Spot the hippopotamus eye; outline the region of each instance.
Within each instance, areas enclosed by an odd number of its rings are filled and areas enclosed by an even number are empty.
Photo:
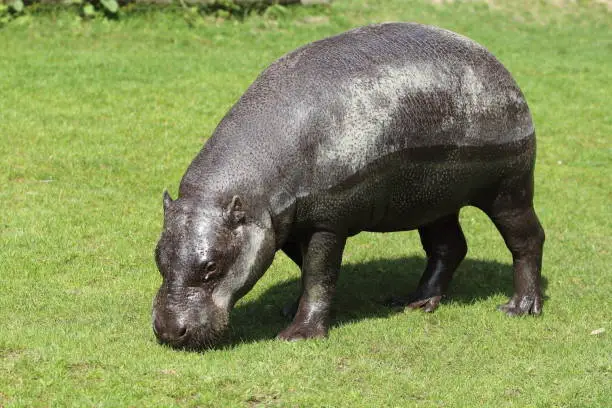
[[[204,274],[205,272],[204,279],[205,281],[210,279],[211,278],[216,274],[218,269],[216,263],[212,261],[210,261],[205,263],[204,268]]]

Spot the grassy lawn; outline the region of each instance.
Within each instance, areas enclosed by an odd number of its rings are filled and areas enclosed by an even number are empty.
[[[517,2],[461,3],[336,0],[331,8],[290,9],[287,15],[251,17],[242,22],[203,19],[190,28],[180,14],[143,14],[116,21],[79,22],[72,13],[37,16],[0,28],[0,406],[81,406],[340,407],[473,406],[612,407],[611,276],[612,212],[612,14],[600,3],[559,1]],[[262,69],[278,57],[300,45],[363,24],[390,20],[418,21],[458,31],[485,45],[509,68],[524,91],[534,116],[538,135],[536,208],[547,233],[543,272],[547,298],[541,318],[509,318],[494,309],[512,293],[511,258],[495,228],[483,214],[468,207],[461,215],[470,250],[453,283],[448,298],[434,314],[393,310],[381,305],[381,299],[413,290],[425,264],[417,233],[361,234],[348,242],[341,275],[333,326],[327,340],[287,343],[272,339],[287,324],[279,309],[298,294],[298,269],[281,253],[271,268],[232,313],[232,346],[199,354],[176,351],[157,345],[150,324],[151,301],[161,281],[153,260],[153,250],[162,226],[161,197],[166,187],[175,195],[182,174],[220,119]]]

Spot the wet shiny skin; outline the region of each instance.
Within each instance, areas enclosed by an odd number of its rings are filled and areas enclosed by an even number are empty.
[[[166,196],[164,228],[157,250],[158,265],[164,280],[154,303],[154,328],[159,341],[176,347],[201,348],[216,344],[227,325],[230,308],[265,273],[278,249],[282,249],[301,267],[303,288],[292,323],[278,337],[293,340],[327,335],[331,304],[346,238],[362,231],[382,232],[418,229],[429,260],[416,291],[395,303],[435,310],[467,248],[458,220],[459,209],[467,205],[479,206],[494,222],[513,256],[516,294],[502,308],[508,315],[541,313],[540,272],[544,233],[533,210],[533,172],[535,160],[535,134],[529,110],[521,92],[509,73],[486,49],[468,39],[445,30],[417,24],[392,23],[364,27],[304,46],[286,55],[266,69],[227,114],[184,174],[176,202]],[[209,261],[219,266],[211,276],[205,269]]]

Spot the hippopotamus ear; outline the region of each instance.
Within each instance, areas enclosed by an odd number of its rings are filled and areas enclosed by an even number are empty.
[[[241,200],[236,194],[232,199],[230,203],[227,208],[227,213],[229,221],[234,225],[239,224],[243,222],[245,218],[245,213],[243,210],[243,206]]]
[[[167,190],[165,190],[163,194],[163,206],[164,212],[166,212],[173,201],[169,194]]]

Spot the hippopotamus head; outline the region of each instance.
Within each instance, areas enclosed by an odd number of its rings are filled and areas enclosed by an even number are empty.
[[[214,346],[222,337],[228,326],[230,310],[238,299],[248,292],[269,266],[274,256],[275,248],[274,236],[269,215],[251,213],[238,196],[205,200],[182,198],[173,201],[166,191],[164,195],[164,228],[156,248],[155,257],[163,282],[154,300],[152,316],[154,332],[160,342],[177,348],[198,349]]]

